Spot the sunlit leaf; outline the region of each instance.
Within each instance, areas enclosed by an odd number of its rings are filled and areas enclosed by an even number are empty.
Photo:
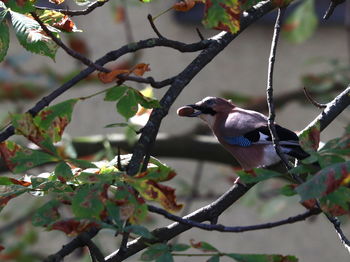
[[[342,185],[346,185],[350,183],[350,161],[341,163],[337,163],[327,167],[321,170],[307,181],[297,187],[296,190],[301,197],[302,202],[303,201],[315,198],[319,198],[329,194],[334,191]]]
[[[9,46],[10,39],[9,38],[9,29],[6,23],[6,19],[5,21],[4,19],[7,13],[7,10],[2,10],[4,11],[0,11],[0,62],[3,61],[7,53]]]
[[[242,182],[247,183],[254,183],[266,180],[275,177],[279,177],[284,175],[278,172],[266,169],[260,168],[254,168],[253,170],[247,171],[238,171],[237,173],[239,176]]]
[[[27,16],[13,11],[9,11],[11,17],[11,21],[16,34],[18,40],[23,47],[28,51],[42,55],[48,56],[54,60],[56,52],[58,47],[51,38],[47,36],[42,30],[39,24],[33,19]]]
[[[235,34],[240,28],[240,23],[241,9],[240,4],[241,4],[239,0],[206,0],[205,3],[206,8],[205,9],[205,17],[203,21],[204,25],[209,28],[213,28],[230,32]]]

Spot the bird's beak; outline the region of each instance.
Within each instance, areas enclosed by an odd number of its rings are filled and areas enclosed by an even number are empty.
[[[195,104],[189,104],[191,105],[187,105],[187,107],[192,107],[190,108],[194,109],[193,113],[188,116],[191,117],[196,117],[202,114],[201,107]]]
[[[192,105],[187,105],[182,107],[177,110],[177,114],[180,116],[187,117],[196,117],[203,113],[202,112],[199,106],[194,104]]]

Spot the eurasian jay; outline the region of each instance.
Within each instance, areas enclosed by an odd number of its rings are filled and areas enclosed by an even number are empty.
[[[177,112],[179,116],[194,117],[198,117],[208,125],[223,147],[231,153],[235,159],[239,162],[243,169],[251,169],[257,167],[269,166],[280,161],[280,157],[276,154],[268,127],[268,120],[266,116],[258,112],[250,110],[243,109],[236,106],[230,101],[222,98],[214,97],[207,97],[196,103],[179,108]],[[276,124],[276,131],[279,138],[282,151],[286,154],[297,159],[302,159],[310,156],[300,147],[298,136],[293,132]]]

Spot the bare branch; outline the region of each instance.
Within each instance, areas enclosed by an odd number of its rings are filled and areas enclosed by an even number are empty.
[[[200,39],[203,40],[205,39],[200,30],[198,30],[200,29],[196,27],[196,31]]]
[[[314,100],[314,99],[305,87],[303,89],[304,93],[307,98],[312,104],[318,108],[322,109],[326,108],[327,105],[325,104],[321,104]]]
[[[118,78],[125,81],[131,81],[141,83],[149,84],[154,88],[160,89],[161,88],[170,85],[174,81],[175,77],[172,77],[159,82],[155,81],[153,77],[149,77],[145,78],[137,76],[133,76],[125,74],[121,74],[117,76],[119,77]]]
[[[63,14],[71,16],[77,16],[86,15],[90,13],[95,9],[102,6],[110,0],[104,0],[102,1],[97,1],[90,4],[87,8],[83,10],[73,11],[65,9],[59,9],[51,8],[36,6],[35,7],[40,10],[50,10],[62,13]]]
[[[104,257],[100,249],[95,245],[93,241],[92,241],[90,236],[86,234],[80,234],[78,237],[83,241],[88,248],[90,252],[92,258],[94,259],[94,258],[99,262],[105,262]]]
[[[59,46],[64,50],[65,50],[67,54],[80,61],[84,64],[88,66],[94,67],[96,69],[102,72],[109,72],[111,71],[99,65],[94,63],[90,60],[81,54],[71,49],[67,46],[49,30],[45,24],[43,23],[35,12],[30,13],[33,17],[39,24],[45,33]]]
[[[340,4],[346,1],[344,0],[330,0],[330,2],[329,6],[324,15],[323,18],[325,20],[329,19],[329,18],[333,13],[336,7]]]
[[[289,217],[285,219],[273,222],[266,223],[248,226],[237,226],[235,227],[218,224],[209,224],[201,223],[180,217],[172,214],[163,209],[150,205],[148,205],[148,211],[159,214],[173,221],[179,222],[179,223],[193,227],[198,228],[209,231],[229,232],[234,233],[239,233],[243,232],[250,231],[265,229],[281,226],[282,225],[295,223],[306,219],[314,215],[321,213],[321,209],[315,209],[309,210],[301,214]]]
[[[269,60],[268,72],[267,87],[267,100],[269,111],[268,122],[268,126],[272,139],[273,144],[277,154],[281,159],[285,166],[290,170],[291,166],[287,158],[282,151],[279,143],[279,139],[276,130],[274,122],[275,120],[275,109],[273,97],[273,75],[276,53],[277,45],[279,37],[282,22],[285,11],[285,8],[279,8],[274,29]]]
[[[164,38],[157,28],[154,23],[153,18],[151,14],[148,14],[147,18],[153,30],[159,38]]]

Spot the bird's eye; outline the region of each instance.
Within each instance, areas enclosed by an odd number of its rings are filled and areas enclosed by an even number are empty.
[[[215,104],[215,101],[211,99],[206,101],[206,105],[211,106]]]

